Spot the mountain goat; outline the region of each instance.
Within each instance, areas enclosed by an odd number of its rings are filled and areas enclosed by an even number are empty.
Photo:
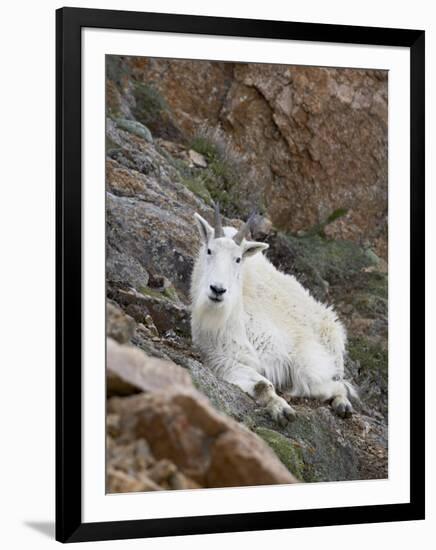
[[[346,339],[345,330],[332,309],[314,299],[295,277],[278,271],[262,253],[268,248],[267,244],[246,239],[250,229],[251,219],[238,231],[231,227],[222,227],[219,209],[216,205],[214,228],[196,212],[195,217],[198,224],[202,242],[193,270],[191,284],[191,325],[193,342],[200,351],[206,364],[221,378],[238,386],[264,407],[275,421],[284,426],[295,418],[295,410],[274,390],[289,389],[291,396],[308,397],[331,401],[331,405],[337,414],[344,417],[352,414],[352,407],[348,397],[357,395],[351,384],[343,379],[344,371],[343,359]]]

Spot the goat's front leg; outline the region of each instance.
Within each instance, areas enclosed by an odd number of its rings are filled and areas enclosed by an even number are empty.
[[[236,385],[251,396],[258,403],[265,408],[274,421],[283,426],[296,419],[296,412],[282,397],[278,396],[271,382],[251,367],[238,363],[226,370],[223,374],[223,378],[227,381]]]

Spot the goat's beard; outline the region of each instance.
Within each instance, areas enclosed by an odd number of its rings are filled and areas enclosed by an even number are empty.
[[[209,293],[205,292],[201,298],[201,304],[202,310],[209,310],[212,312],[217,312],[227,310],[231,310],[232,306],[231,299],[227,296],[223,298],[214,299],[215,297]]]
[[[233,307],[232,301],[227,298],[219,302],[215,302],[210,299],[208,293],[204,293],[195,300],[192,307],[192,311],[203,330],[214,330],[223,326],[227,321],[231,315]]]

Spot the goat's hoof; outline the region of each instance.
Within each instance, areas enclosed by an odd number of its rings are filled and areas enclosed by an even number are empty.
[[[352,406],[349,400],[345,397],[337,397],[333,399],[331,404],[333,409],[337,415],[343,418],[348,418],[352,416],[353,410]]]
[[[268,411],[273,420],[279,424],[280,426],[285,427],[289,423],[295,421],[297,415],[294,409],[286,403],[283,399],[279,398],[281,401],[276,401],[268,407]]]

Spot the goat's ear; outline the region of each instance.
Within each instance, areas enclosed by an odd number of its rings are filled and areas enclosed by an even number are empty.
[[[242,255],[244,258],[252,256],[269,248],[269,244],[253,241],[245,241],[243,245],[243,251]]]
[[[196,220],[199,230],[201,237],[206,244],[213,238],[214,232],[213,228],[210,225],[206,220],[197,213],[195,213],[194,216]]]

